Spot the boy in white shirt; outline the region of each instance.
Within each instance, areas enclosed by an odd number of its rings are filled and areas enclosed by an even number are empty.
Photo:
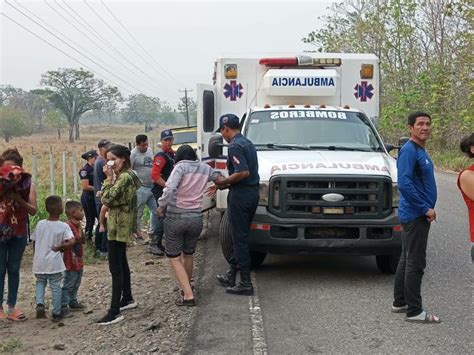
[[[52,321],[56,322],[62,319],[63,315],[61,311],[61,284],[65,267],[61,253],[62,248],[73,246],[75,243],[73,232],[67,224],[59,220],[60,216],[63,211],[63,204],[60,196],[48,196],[45,201],[45,205],[46,209],[49,214],[49,218],[38,223],[31,239],[35,242],[34,247],[33,272],[36,278],[36,318],[45,318],[45,312],[44,299],[46,286],[48,281],[52,294]]]

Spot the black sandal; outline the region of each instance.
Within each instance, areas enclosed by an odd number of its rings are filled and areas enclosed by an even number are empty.
[[[196,306],[196,302],[194,298],[187,300],[186,300],[182,297],[180,297],[175,300],[175,304],[178,306],[187,306],[189,307]]]

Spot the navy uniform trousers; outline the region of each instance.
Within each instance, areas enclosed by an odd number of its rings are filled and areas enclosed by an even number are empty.
[[[249,272],[251,263],[250,254],[248,244],[248,238],[250,230],[250,226],[257,208],[259,199],[259,191],[258,186],[240,186],[236,185],[231,187],[228,196],[228,211],[231,225],[233,241],[233,254],[230,259],[230,264],[237,267],[242,272]]]

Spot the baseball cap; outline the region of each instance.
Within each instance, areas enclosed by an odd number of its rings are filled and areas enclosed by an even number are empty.
[[[161,140],[170,139],[174,138],[172,131],[170,129],[166,129],[161,132],[160,137]]]
[[[219,128],[215,131],[218,132],[225,126],[232,129],[238,129],[240,126],[240,121],[239,117],[233,114],[224,114],[226,115],[222,115],[219,119]]]
[[[98,148],[109,148],[112,144],[109,140],[105,139],[101,139],[98,143]]]
[[[93,157],[97,157],[98,155],[96,151],[95,150],[91,150],[81,155],[82,158],[86,160]]]

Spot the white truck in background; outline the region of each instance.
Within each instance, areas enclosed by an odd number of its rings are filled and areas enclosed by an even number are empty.
[[[302,56],[264,56],[251,58],[223,57],[215,61],[213,85],[198,84],[197,152],[201,160],[226,173],[226,149],[221,136],[215,133],[220,115],[231,112],[241,117],[242,134],[248,137],[256,146],[259,164],[260,186],[260,201],[251,228],[249,243],[253,266],[261,265],[267,253],[375,255],[378,268],[385,273],[395,273],[401,249],[396,163],[388,152],[395,147],[383,143],[376,129],[379,112],[379,73],[378,58],[371,54],[336,54],[319,53]],[[218,191],[216,199],[206,199],[205,209],[216,207],[223,214],[220,223],[220,237],[223,253],[227,259],[233,246],[226,206],[227,191]]]

